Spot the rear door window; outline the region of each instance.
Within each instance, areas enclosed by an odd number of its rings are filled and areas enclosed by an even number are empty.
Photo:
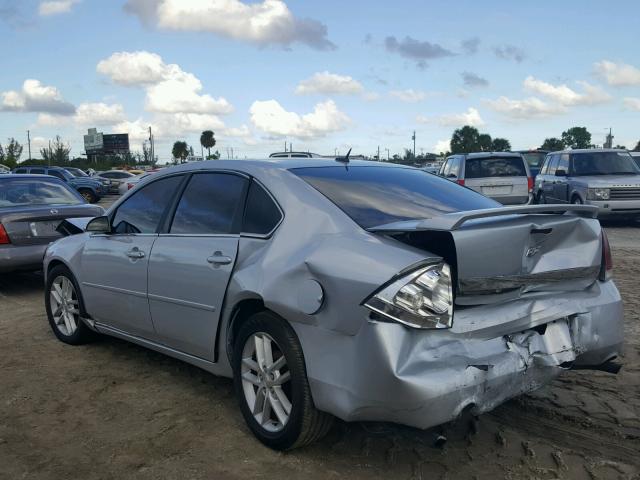
[[[569,172],[569,155],[567,154],[561,154],[559,158],[558,164],[556,170],[563,170],[567,175]]]
[[[182,196],[176,210],[170,230],[171,234],[230,234],[239,233],[242,216],[243,201],[248,182],[246,178],[234,174],[218,173],[201,173],[193,175]]]
[[[30,174],[45,174],[45,169],[43,168],[33,168],[30,170]]]
[[[466,160],[465,171],[465,179],[495,177],[512,177],[527,176],[524,161],[521,157],[488,157],[486,158],[471,158]]]
[[[17,174],[25,174],[27,173],[27,169],[25,168],[18,168],[20,169],[16,169],[15,172]]]
[[[54,176],[64,181],[66,179],[65,175],[61,172],[56,170],[50,169],[52,170],[48,170],[48,174],[52,176]]]
[[[554,176],[558,166],[559,160],[559,154],[554,154],[556,155],[552,155],[552,156],[548,163],[549,163],[548,170],[548,175]]]
[[[271,197],[257,182],[253,181],[250,186],[245,208],[242,232],[249,234],[266,235],[272,232],[276,227],[282,218],[282,214],[278,206]]]
[[[161,220],[165,211],[173,199],[176,192],[184,177],[181,175],[164,178],[151,183],[143,187],[119,206],[112,221],[112,226],[114,233],[123,234],[152,234],[157,232]]]

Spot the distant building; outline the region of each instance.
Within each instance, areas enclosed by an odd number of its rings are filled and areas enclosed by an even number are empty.
[[[100,155],[126,155],[130,153],[129,137],[128,134],[105,134],[101,132],[98,132],[96,128],[92,128],[88,130],[88,134],[84,136],[84,141],[85,151],[89,159],[94,158]]]

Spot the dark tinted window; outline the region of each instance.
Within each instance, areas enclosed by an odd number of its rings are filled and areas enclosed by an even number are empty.
[[[546,153],[542,152],[526,152],[522,154],[529,166],[535,168],[541,166],[545,158]]]
[[[226,234],[239,232],[239,219],[241,215],[242,202],[247,180],[236,175],[216,173],[202,173],[193,176],[183,194],[174,217],[170,232],[178,234]]]
[[[183,177],[181,176],[174,176],[156,181],[142,188],[125,201],[117,210],[112,223],[115,233],[124,233],[128,234],[135,233],[156,233],[159,222],[165,209],[171,201],[175,192]]]
[[[571,154],[572,175],[629,175],[640,174],[640,170],[636,165],[631,156],[626,152],[610,152],[594,151],[594,152]]]
[[[472,158],[466,160],[465,173],[465,179],[477,178],[527,176],[523,159],[520,157],[489,157],[487,158]]]
[[[459,186],[452,182],[416,169],[395,167],[339,166],[334,167],[300,168],[290,170],[327,197],[362,227],[367,228],[404,220],[421,219],[459,211],[498,207],[500,204],[471,190]]]
[[[61,179],[62,180],[66,180],[66,176],[60,171],[51,169],[47,171],[48,175],[54,176]]]
[[[256,182],[252,182],[248,195],[246,204],[242,231],[246,233],[260,234],[263,235],[270,233],[275,227],[281,219],[281,213],[274,201],[264,189]]]
[[[45,174],[45,169],[43,168],[33,168],[30,170],[30,174]]]
[[[54,179],[32,179],[24,177],[11,178],[11,176],[4,176],[0,181],[0,209],[19,206],[34,205],[69,205],[82,204],[83,200],[71,189],[66,184]]]
[[[18,168],[20,169],[16,169],[15,172],[17,174],[25,174],[27,173],[27,169],[25,168]]]

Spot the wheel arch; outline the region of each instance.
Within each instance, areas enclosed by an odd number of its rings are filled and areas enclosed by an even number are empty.
[[[243,323],[249,319],[252,315],[261,311],[270,311],[265,305],[261,296],[257,296],[240,300],[234,305],[231,311],[225,334],[224,343],[227,357],[230,363],[232,361],[233,347],[238,332]],[[218,361],[219,354],[216,352],[214,361]]]

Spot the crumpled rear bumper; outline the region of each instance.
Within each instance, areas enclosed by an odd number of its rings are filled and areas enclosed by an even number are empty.
[[[303,344],[312,394],[317,407],[348,421],[389,421],[426,429],[453,420],[468,406],[477,414],[488,411],[509,399],[545,385],[571,365],[598,365],[622,353],[623,325],[622,303],[615,285],[610,282],[598,282],[585,292],[569,292],[560,299],[558,294],[511,302],[504,305],[462,310],[458,316],[459,328],[447,331],[424,331],[412,330],[396,324],[369,321],[356,336],[349,337],[303,326],[298,332]],[[508,318],[510,310],[513,318],[497,325],[494,317]],[[501,324],[504,331],[496,334]]]

